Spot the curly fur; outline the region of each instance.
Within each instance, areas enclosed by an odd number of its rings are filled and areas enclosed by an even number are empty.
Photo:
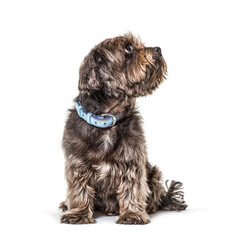
[[[183,199],[182,184],[173,180],[167,190],[163,186],[161,173],[157,167],[152,167],[147,160],[146,147],[141,118],[135,106],[135,98],[151,94],[160,84],[166,76],[167,70],[166,64],[159,48],[150,48],[144,46],[139,39],[135,38],[131,33],[126,35],[108,39],[95,46],[85,58],[80,68],[79,75],[79,94],[74,101],[79,101],[86,111],[99,115],[105,113],[116,115],[122,113],[122,118],[113,127],[102,129],[89,125],[79,117],[75,109],[70,109],[63,136],[63,147],[66,159],[65,172],[68,187],[66,200],[59,205],[64,212],[61,218],[61,222],[74,224],[91,223],[96,222],[93,218],[93,211],[98,210],[108,215],[119,215],[118,224],[145,224],[151,222],[148,213],[152,213],[158,210],[184,210],[187,206]]]

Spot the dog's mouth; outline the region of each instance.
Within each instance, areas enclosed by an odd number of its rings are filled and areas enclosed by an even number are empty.
[[[157,55],[157,52],[153,53],[153,61],[150,65],[149,63],[147,74],[146,76],[148,81],[152,86],[152,88],[154,84],[157,87],[165,78],[166,80],[167,70],[167,66],[165,61],[160,51],[159,51]]]
[[[166,64],[161,51],[160,47],[154,47],[153,50],[153,55],[154,63],[157,67],[162,69],[162,70],[166,68]]]
[[[162,69],[164,67],[165,63],[163,57],[158,57],[154,59],[154,64],[155,68],[161,68]]]
[[[161,53],[157,54],[158,53],[154,53],[153,56],[153,62],[149,62],[151,63],[149,64],[154,72],[159,72],[163,75],[162,73],[163,71],[165,75],[166,73],[166,63]]]

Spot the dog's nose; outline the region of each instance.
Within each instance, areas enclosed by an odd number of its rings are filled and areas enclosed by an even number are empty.
[[[159,47],[154,47],[153,50],[154,53],[159,55],[159,56],[163,55],[161,53],[161,48]]]

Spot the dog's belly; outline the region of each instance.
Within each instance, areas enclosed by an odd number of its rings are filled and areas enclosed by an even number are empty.
[[[95,205],[95,209],[99,210],[109,215],[114,215],[118,214],[119,211],[117,198],[118,180],[116,172],[114,168],[115,167],[108,163],[100,163],[99,165],[93,166],[95,170],[95,176],[96,180],[95,189],[95,199],[94,203]]]

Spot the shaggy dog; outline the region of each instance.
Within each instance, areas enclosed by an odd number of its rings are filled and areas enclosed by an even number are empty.
[[[130,33],[125,35],[106,40],[95,46],[85,58],[80,68],[79,75],[79,94],[75,100],[77,109],[71,109],[65,127],[63,139],[63,147],[66,159],[65,172],[68,188],[66,200],[59,207],[65,212],[60,219],[62,223],[80,224],[94,223],[93,212],[97,210],[109,215],[120,215],[116,223],[125,224],[146,224],[150,222],[149,214],[159,210],[184,210],[187,206],[183,200],[182,183],[173,181],[166,189],[163,185],[161,173],[156,166],[151,166],[147,159],[146,147],[141,118],[135,106],[135,99],[140,96],[145,96],[152,93],[160,84],[166,76],[167,68],[159,47],[146,47]]]

